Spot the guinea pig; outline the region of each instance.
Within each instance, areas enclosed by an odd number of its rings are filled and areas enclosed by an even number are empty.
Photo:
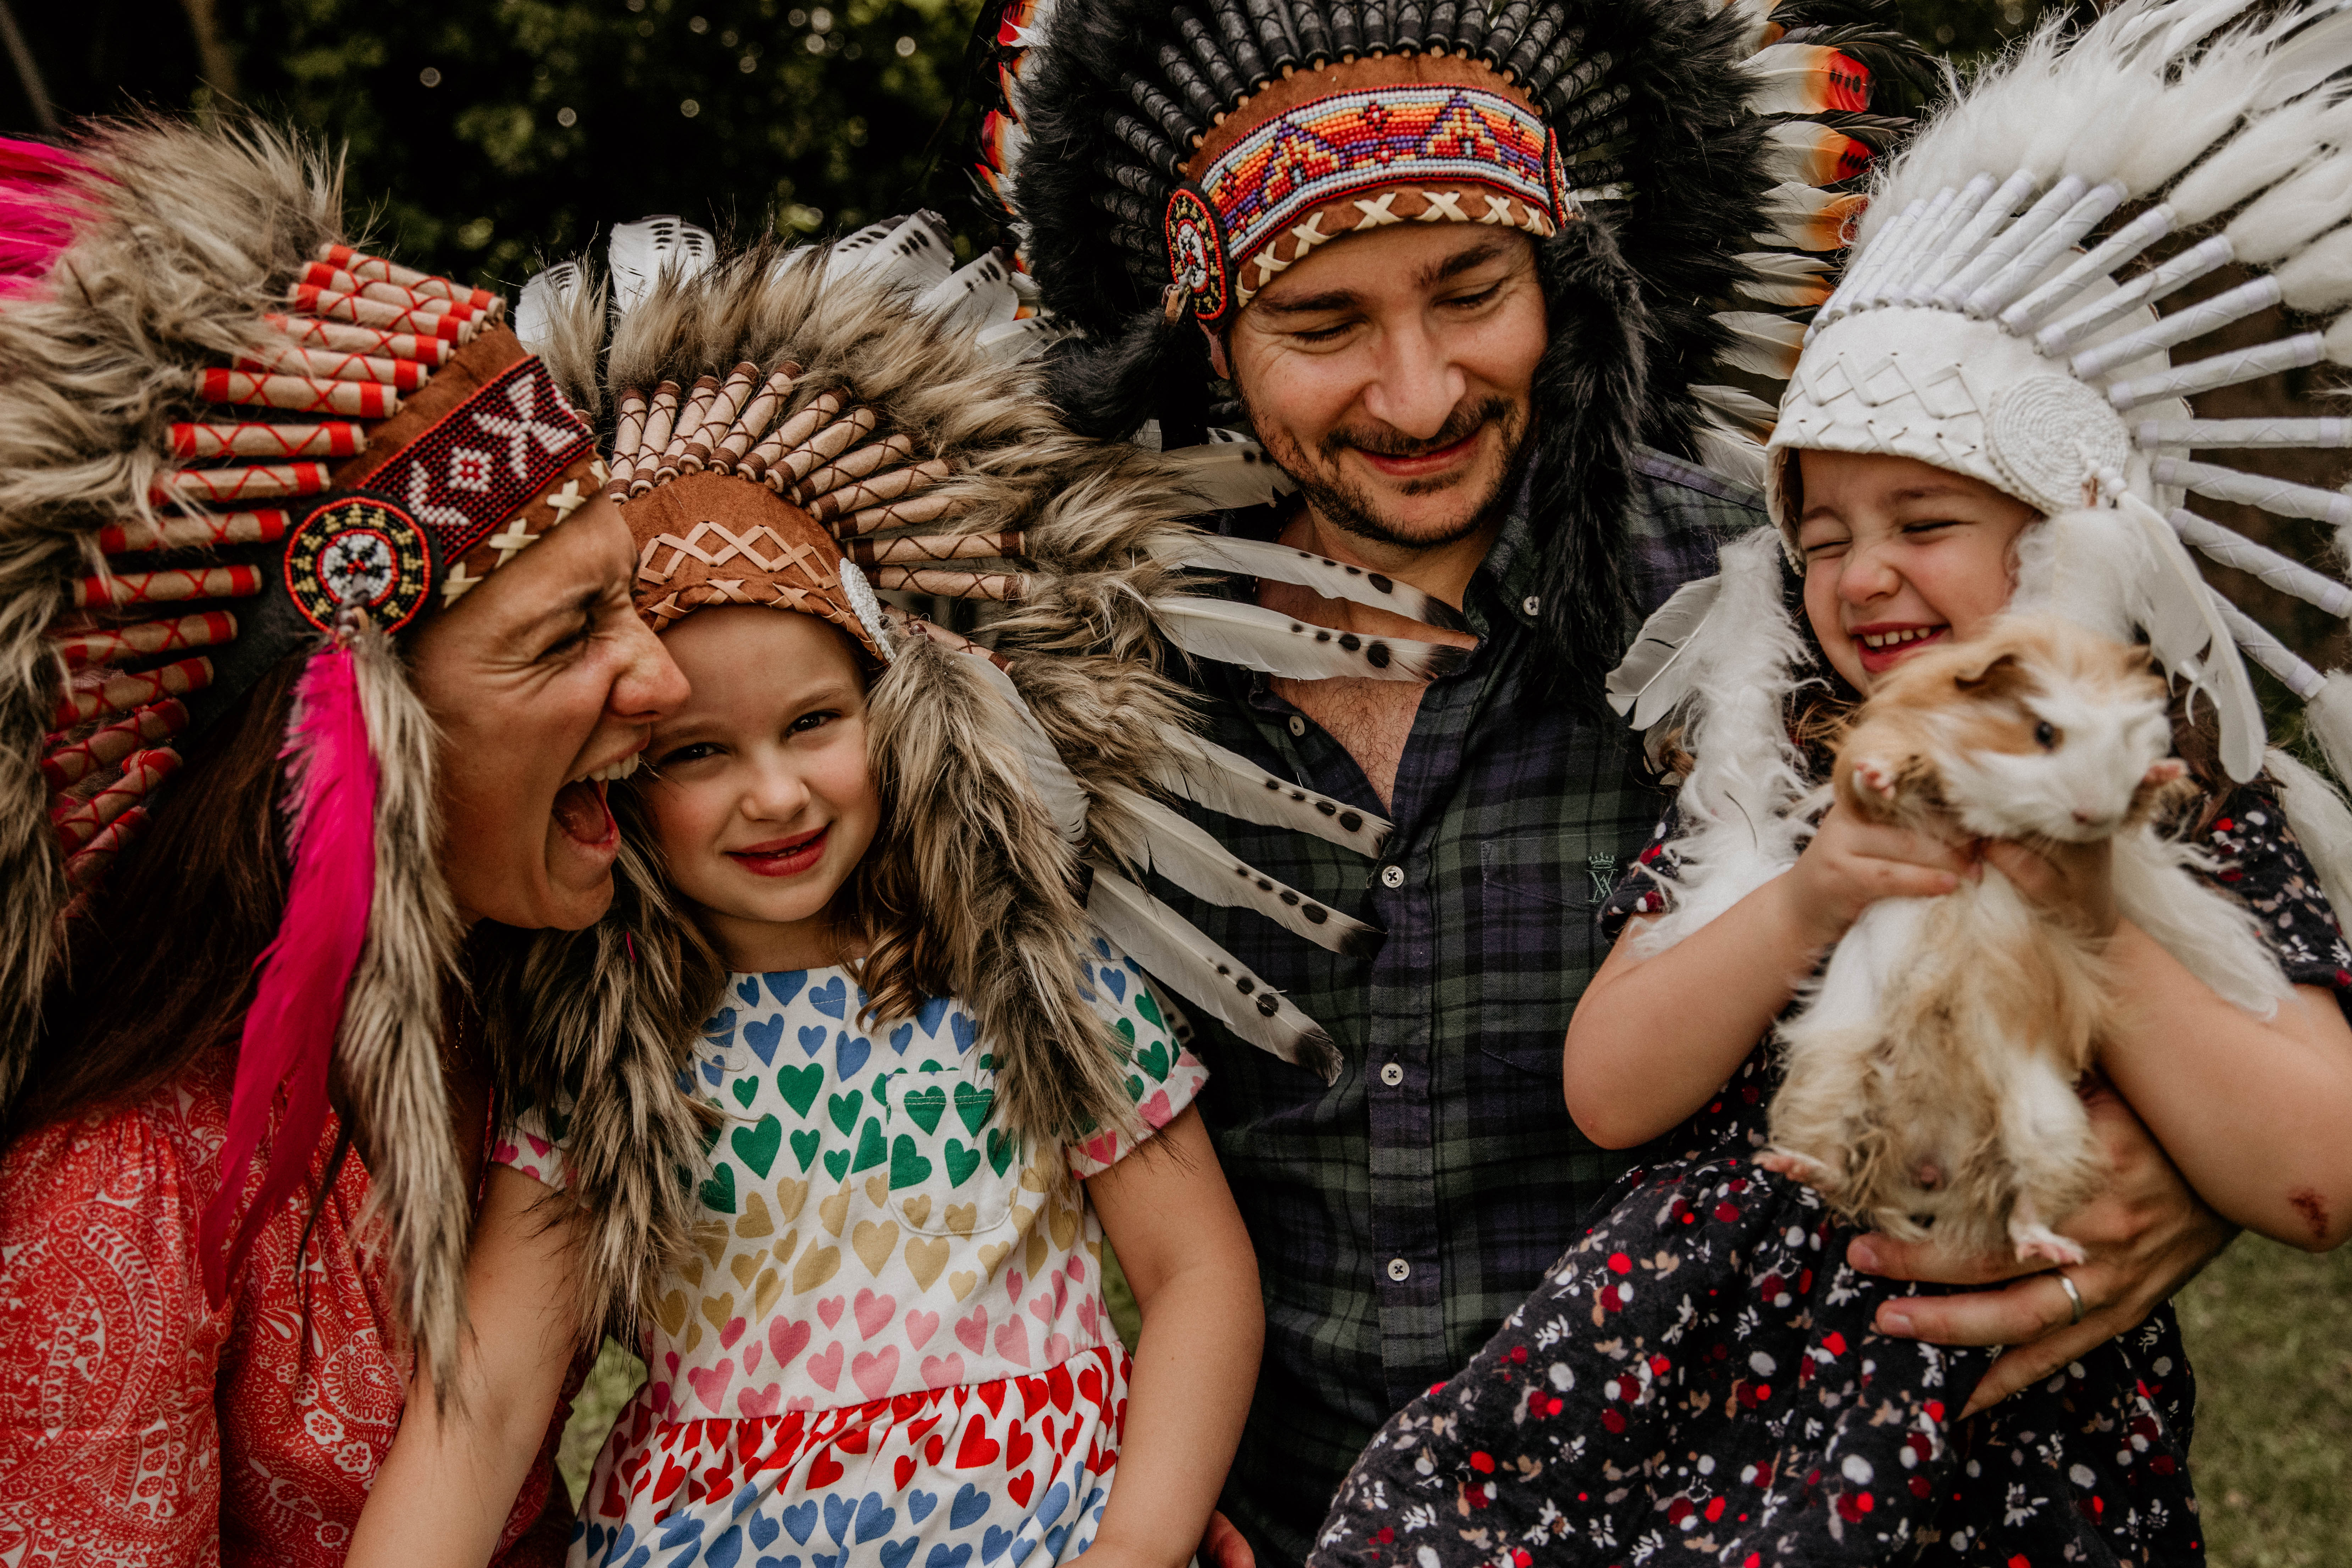
[[[1943,898],[1883,900],[1870,905],[1841,941],[1796,1016],[1780,1026],[1786,1076],[1770,1111],[1771,1148],[1759,1162],[1818,1187],[1842,1215],[1911,1239],[1931,1217],[1938,1236],[1977,1251],[2010,1245],[2019,1258],[2081,1263],[2083,1249],[2053,1228],[2100,1187],[2105,1166],[2076,1091],[2113,1005],[2103,938],[2026,900],[2010,879],[1991,868]],[[1919,655],[1896,668],[1855,715],[1839,747],[1832,783],[1837,810],[1964,843],[1990,837],[2046,845],[2114,839],[2119,907],[2190,900],[2209,926],[2174,936],[2200,942],[2247,918],[2189,871],[2183,851],[2156,832],[2150,819],[2183,785],[2183,763],[2171,757],[2168,689],[2141,651],[2053,619],[2008,617],[1969,642]],[[2246,943],[2231,939],[2230,962],[2244,962]]]

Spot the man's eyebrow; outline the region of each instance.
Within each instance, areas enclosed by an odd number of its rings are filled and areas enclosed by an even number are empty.
[[[507,640],[519,643],[530,641],[548,624],[578,616],[593,619],[602,595],[600,589],[589,588],[548,606],[510,628]]]
[[[1499,241],[1489,241],[1457,253],[1434,266],[1423,269],[1418,279],[1421,286],[1427,287],[1454,279],[1503,257],[1505,246]]]
[[[1267,298],[1262,295],[1255,301],[1255,308],[1267,315],[1288,316],[1338,311],[1360,307],[1362,299],[1356,291],[1346,289],[1335,289],[1295,298]]]

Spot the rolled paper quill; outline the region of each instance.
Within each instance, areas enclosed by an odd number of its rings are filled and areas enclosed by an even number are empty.
[[[79,742],[56,746],[41,762],[44,776],[53,793],[67,789],[103,767],[112,765],[143,745],[166,740],[186,729],[190,718],[186,706],[175,698],[137,710],[118,721],[95,731]]]
[[[168,748],[138,752],[125,764],[122,776],[87,800],[66,803],[52,810],[51,818],[64,849],[68,856],[89,844],[108,826],[141,802],[178,768],[181,758]]]
[[[285,458],[317,457],[343,458],[357,455],[364,441],[364,427],[350,423],[291,424],[245,422],[174,423],[171,427],[171,455],[180,458],[205,458],[229,456],[262,456]]]
[[[63,729],[110,714],[125,712],[163,697],[178,697],[209,687],[214,673],[210,658],[199,656],[148,671],[115,677],[92,689],[68,692],[59,699],[53,715],[53,728]]]
[[[162,480],[150,499],[156,505],[193,500],[203,503],[226,503],[321,493],[331,487],[331,468],[322,463],[295,463],[181,469]]]
[[[431,378],[432,368],[415,360],[389,358],[328,349],[290,345],[283,348],[272,347],[258,356],[241,356],[234,363],[236,369],[282,372],[334,380],[377,383],[406,393],[419,389]]]
[[[426,314],[453,316],[462,321],[488,315],[488,305],[479,307],[441,295],[430,294],[383,280],[361,279],[323,262],[309,263],[299,281],[300,286],[311,287]]]
[[[447,279],[409,268],[385,258],[363,253],[343,245],[323,245],[318,254],[319,261],[362,279],[392,283],[425,296],[436,296],[481,310],[490,310],[500,298],[488,290],[463,287]]]
[[[233,640],[236,631],[236,618],[227,612],[211,611],[173,619],[138,623],[129,626],[73,633],[58,638],[56,647],[70,670],[115,663],[122,659],[218,645]]]
[[[371,419],[386,418],[398,412],[402,403],[396,391],[381,384],[330,381],[293,375],[213,367],[198,370],[195,379],[195,395],[210,402],[276,407],[308,413],[336,414]]]
[[[269,542],[284,537],[291,526],[289,514],[283,510],[265,509],[190,517],[160,519],[152,522],[136,520],[100,530],[99,536],[100,550],[108,555],[179,550],[233,543]]]
[[[299,283],[290,289],[287,299],[299,310],[322,319],[404,333],[437,337],[459,343],[469,342],[479,327],[475,320],[409,309]]]
[[[401,360],[416,361],[435,368],[446,363],[456,352],[456,344],[448,339],[329,321],[316,317],[268,314],[264,320],[271,328],[301,344]]]
[[[845,545],[846,557],[861,567],[893,566],[965,559],[1010,559],[1021,555],[1024,536],[1020,531],[961,535],[900,537],[884,541],[856,540]]]
[[[960,598],[1008,601],[1020,597],[1022,579],[1015,574],[983,574],[894,566],[879,567],[873,575],[873,584],[877,591],[898,591]]]
[[[834,526],[833,531],[838,538],[849,538],[901,527],[911,527],[933,522],[950,514],[959,504],[951,495],[934,493],[861,510]]]
[[[261,577],[257,567],[234,565],[86,577],[78,581],[73,591],[74,607],[121,606],[147,603],[172,602],[200,599],[247,597],[261,592]]]
[[[820,521],[828,522],[844,514],[856,512],[927,489],[948,477],[951,470],[946,460],[935,458],[919,465],[898,468],[819,495],[809,509]]]
[[[79,852],[68,858],[64,868],[69,889],[78,893],[88,887],[103,871],[120,851],[143,827],[150,814],[145,806],[133,806],[114,819]]]

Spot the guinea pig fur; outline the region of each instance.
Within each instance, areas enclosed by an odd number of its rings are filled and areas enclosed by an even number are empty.
[[[2081,1263],[2082,1248],[2052,1228],[2099,1188],[2105,1166],[2075,1089],[2112,1007],[2104,939],[2032,903],[1990,866],[1943,898],[1883,900],[1870,905],[1841,941],[1799,1015],[1782,1026],[1786,1078],[1771,1109],[1772,1148],[1761,1163],[1814,1184],[1842,1214],[1911,1239],[1931,1217],[1938,1237],[1976,1251],[2011,1245],[2018,1258]],[[2189,901],[2206,918],[2186,942],[2232,931],[2251,942],[2246,915],[2187,871],[2189,853],[2158,836],[2149,818],[2181,784],[2182,764],[2171,758],[2167,689],[2140,651],[2052,619],[2007,617],[1969,642],[1919,655],[1892,670],[1843,737],[1832,780],[1837,809],[1963,843],[1979,837],[2078,844],[2115,838],[2119,905]],[[2248,949],[2230,940],[2231,962],[2242,962]]]

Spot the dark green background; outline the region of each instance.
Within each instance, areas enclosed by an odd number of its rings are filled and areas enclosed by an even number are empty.
[[[843,229],[920,204],[943,211],[968,243],[998,237],[971,179],[983,82],[965,73],[973,0],[8,0],[59,117],[239,103],[346,142],[350,195],[377,209],[376,233],[407,262],[512,289],[533,270],[535,258],[581,248],[602,225],[670,211],[713,228],[813,233]],[[2032,20],[2040,4],[1908,0],[1899,7],[1916,36],[1964,54],[1989,48]],[[15,71],[0,61],[0,131],[37,132],[37,119]],[[958,84],[976,89],[949,120]]]

